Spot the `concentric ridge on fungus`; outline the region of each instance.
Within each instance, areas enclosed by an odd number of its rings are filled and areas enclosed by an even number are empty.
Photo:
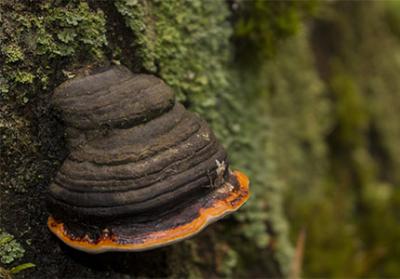
[[[248,198],[248,179],[243,173],[229,171],[226,153],[204,121],[175,102],[173,91],[159,78],[149,75],[131,73],[126,67],[114,66],[97,72],[87,73],[65,82],[55,90],[52,100],[55,107],[60,110],[66,126],[67,142],[71,152],[61,167],[49,189],[48,206],[51,213],[48,222],[49,229],[67,244],[77,249],[92,253],[111,251],[141,251],[166,245],[189,237],[197,233],[210,223],[239,208]]]

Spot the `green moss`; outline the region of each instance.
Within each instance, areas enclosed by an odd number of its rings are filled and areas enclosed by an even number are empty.
[[[332,128],[327,135],[326,145],[328,152],[322,159],[329,163],[329,167],[319,174],[320,185],[314,190],[301,193],[291,190],[292,200],[297,200],[289,211],[294,228],[306,227],[307,233],[304,267],[306,277],[330,276],[335,277],[396,277],[400,271],[395,263],[399,260],[398,238],[400,234],[397,224],[399,205],[399,193],[396,186],[400,183],[399,174],[400,166],[398,142],[400,136],[400,126],[397,120],[400,106],[398,93],[400,85],[395,73],[399,72],[400,62],[398,56],[400,45],[393,24],[395,10],[388,12],[388,8],[395,4],[387,2],[373,2],[363,5],[347,2],[325,7],[318,19],[314,24],[313,42],[319,69],[332,100],[333,109],[329,115]]]
[[[0,67],[1,79],[0,91],[5,98],[16,100],[19,104],[23,105],[41,89],[47,88],[49,79],[53,78],[55,74],[54,67],[62,61],[71,64],[89,62],[101,59],[107,41],[105,35],[105,21],[104,14],[99,10],[91,10],[86,2],[76,1],[71,1],[67,4],[54,5],[51,1],[32,2],[30,4],[8,0],[0,4],[2,9],[11,11],[2,15],[2,26],[0,30],[1,44],[0,60],[4,62]]]
[[[228,39],[230,33],[230,29],[226,20],[228,15],[227,8],[223,2],[213,3],[203,3],[199,1],[130,1],[120,0],[115,3],[118,10],[124,17],[127,24],[134,34],[136,51],[141,60],[144,70],[160,75],[164,80],[176,90],[179,101],[195,104],[194,109],[199,112],[211,111],[217,105],[216,97],[228,87],[227,75],[225,67],[228,60],[230,51]]]
[[[236,2],[233,7],[235,12],[238,14],[238,19],[235,24],[235,31],[234,38],[236,41],[238,56],[247,63],[251,60],[251,64],[255,66],[260,65],[259,61],[264,59],[273,57],[278,51],[280,44],[287,38],[295,34],[302,27],[302,21],[306,16],[315,12],[317,6],[316,1],[264,1],[260,0],[254,1],[245,1],[241,0]]]
[[[25,186],[39,180],[37,170],[40,166],[37,157],[41,155],[38,152],[39,141],[32,132],[34,128],[31,123],[33,116],[24,117],[16,112],[18,107],[27,105],[30,100],[40,99],[49,93],[48,88],[53,88],[59,80],[66,79],[59,73],[84,64],[102,60],[103,50],[107,43],[105,35],[105,18],[103,12],[99,10],[92,10],[87,3],[80,1],[71,1],[67,4],[55,4],[51,1],[25,2],[7,0],[1,2],[0,9],[9,12],[3,13],[1,18],[2,24],[0,31],[0,61],[4,62],[0,65],[0,90],[3,103],[1,112],[0,129],[2,140],[0,166],[4,175],[1,184],[5,187],[25,192]]]
[[[399,39],[400,39],[400,3],[397,1],[388,1],[390,2],[386,3],[384,8],[385,10],[385,14],[384,19],[386,22],[391,32],[394,35]]]
[[[368,113],[365,102],[365,99],[362,95],[355,81],[351,75],[346,75],[341,69],[337,74],[333,68],[332,78],[329,83],[330,89],[333,94],[336,101],[335,108],[336,115],[335,117],[340,124],[337,131],[339,140],[350,147],[354,147],[363,143],[362,135],[368,129]]]
[[[260,116],[259,100],[255,96],[260,88],[254,85],[259,83],[260,76],[241,78],[242,71],[230,70],[233,65],[232,49],[229,43],[229,36],[233,33],[228,21],[228,8],[223,1],[206,2],[202,1],[138,1],[118,0],[115,5],[135,37],[134,46],[138,57],[144,70],[157,74],[173,87],[178,94],[178,98],[192,110],[200,114],[208,120],[216,134],[228,150],[233,168],[239,168],[250,176],[255,193],[244,210],[234,215],[236,222],[241,225],[225,227],[227,233],[220,233],[217,240],[223,243],[231,256],[223,257],[223,261],[217,263],[217,273],[226,274],[236,274],[261,261],[265,254],[257,255],[260,251],[271,251],[267,248],[273,238],[285,239],[286,226],[282,212],[279,188],[267,182],[273,170],[269,163],[265,163],[265,149],[268,120]],[[282,259],[288,256],[289,244],[283,240],[276,248]],[[238,235],[244,235],[249,243],[248,247],[241,247],[237,239]],[[271,272],[271,266],[267,267],[267,260],[262,264],[265,272]],[[279,26],[286,31],[284,24],[283,19]],[[283,34],[274,34],[278,37],[283,37]],[[271,237],[271,229],[275,236]],[[282,7],[282,14],[286,10]],[[267,20],[276,20],[272,17]],[[275,29],[268,31],[274,33]],[[229,269],[231,273],[226,273]]]
[[[287,275],[291,266],[293,249],[288,237],[289,229],[285,215],[289,214],[290,220],[295,224],[292,230],[296,236],[299,230],[295,223],[297,210],[302,198],[308,196],[305,192],[314,192],[323,179],[325,165],[326,148],[324,138],[330,126],[329,121],[330,105],[324,90],[324,86],[316,71],[310,47],[303,29],[302,17],[315,9],[315,3],[254,1],[252,2],[239,2],[238,10],[245,14],[237,21],[235,33],[236,42],[239,46],[237,53],[239,60],[246,71],[241,70],[241,89],[247,94],[241,97],[242,105],[253,111],[245,113],[247,117],[241,131],[252,136],[244,139],[245,148],[239,155],[244,169],[247,169],[252,178],[253,202],[249,203],[246,212],[239,217],[245,220],[247,236],[257,242],[259,247],[265,247],[267,243],[274,243],[273,249],[283,273]],[[258,156],[254,155],[253,150],[259,150]],[[261,233],[269,230],[270,234]],[[286,204],[284,209],[284,195]]]
[[[45,214],[45,206],[39,211],[42,204],[39,198],[44,186],[48,184],[48,177],[61,156],[58,152],[63,148],[62,140],[62,131],[56,131],[55,120],[49,109],[48,99],[50,91],[62,80],[66,78],[62,73],[89,63],[101,62],[107,42],[105,36],[105,15],[99,10],[92,10],[85,1],[20,1],[6,0],[0,2],[1,19],[0,38],[0,166],[1,178],[0,182],[1,222],[4,227],[12,226],[31,239],[36,237],[30,226],[34,223],[38,228],[36,233],[42,232],[43,219],[39,220]],[[0,250],[2,262],[10,263],[25,254],[23,248],[14,240],[10,240]],[[32,259],[37,256],[38,250],[43,251],[43,247],[33,247],[25,252]],[[73,36],[74,40],[68,41],[68,34]]]
[[[277,239],[281,252],[278,249],[278,255],[281,265],[285,267],[285,272],[288,273],[292,260],[292,248],[287,238],[289,231],[288,223],[284,222],[286,213],[289,218],[293,234],[293,242],[304,225],[297,222],[299,206],[318,191],[326,165],[326,147],[324,142],[325,135],[330,126],[329,120],[330,106],[325,89],[314,68],[314,63],[306,32],[303,28],[299,33],[282,44],[280,51],[273,60],[265,64],[262,75],[266,77],[262,83],[264,104],[267,108],[265,114],[270,120],[270,130],[265,147],[269,161],[270,171],[266,179],[270,188],[274,190],[271,195],[264,194],[264,200],[268,203],[273,202],[275,206],[270,214],[276,224],[276,234],[281,237]]]
[[[186,1],[182,2],[164,1],[131,1],[121,0],[116,2],[116,7],[135,37],[135,47],[143,68],[160,76],[178,92],[178,99],[183,102],[192,110],[201,114],[208,119],[217,135],[228,149],[233,167],[241,169],[251,177],[253,196],[243,210],[233,216],[240,225],[235,227],[227,226],[231,240],[221,235],[221,239],[237,257],[225,258],[226,262],[217,264],[222,275],[229,268],[234,274],[260,261],[261,257],[274,255],[285,274],[291,261],[292,248],[288,240],[288,229],[283,211],[282,198],[284,189],[294,182],[299,188],[307,184],[307,176],[313,173],[314,160],[318,159],[325,151],[322,141],[326,127],[326,123],[320,123],[320,117],[326,113],[327,105],[322,98],[322,86],[314,70],[304,35],[291,48],[283,41],[300,30],[302,17],[313,10],[315,4],[256,2],[239,2],[235,33],[236,42],[250,42],[245,49],[238,48],[238,55],[246,61],[247,54],[254,54],[248,64],[250,69],[254,58],[263,69],[262,74],[244,71],[241,64],[234,64],[229,38],[232,32],[228,22],[228,10],[223,2]],[[272,105],[269,111],[265,111],[265,106],[279,91],[278,103],[285,100],[290,103],[277,112]],[[295,115],[285,115],[286,119],[294,117],[295,121],[272,123],[271,117],[278,117],[291,109]],[[234,241],[237,235],[244,235],[249,243],[248,247],[239,247]],[[298,111],[296,101],[302,102],[302,111]],[[308,68],[307,76],[303,77],[305,63]],[[292,92],[297,92],[296,99],[291,102]],[[297,155],[288,164],[287,156]],[[274,55],[279,56],[274,62],[268,60]],[[298,57],[298,47],[305,58]],[[308,164],[307,173],[302,168],[303,164]],[[271,272],[265,261],[262,266]],[[284,151],[282,157],[275,150]],[[278,66],[273,63],[281,61],[285,61]],[[277,51],[284,44],[286,49]],[[259,250],[272,252],[267,255]],[[311,148],[303,151],[304,145]],[[271,81],[266,85],[265,77]],[[287,177],[287,171],[294,174]],[[316,173],[312,179],[318,180]],[[282,140],[288,144],[282,146]],[[273,249],[269,246],[275,242]],[[299,169],[293,172],[292,167]],[[299,132],[293,131],[297,127]]]

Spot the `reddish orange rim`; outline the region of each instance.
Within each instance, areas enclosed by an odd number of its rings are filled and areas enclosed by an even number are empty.
[[[206,208],[201,208],[198,217],[190,222],[177,227],[161,231],[150,232],[142,242],[138,243],[118,243],[117,239],[113,236],[105,233],[96,243],[92,242],[88,238],[72,239],[69,236],[62,222],[56,220],[50,215],[48,219],[48,227],[58,238],[68,245],[76,249],[91,253],[100,253],[110,251],[142,251],[168,245],[173,243],[190,237],[200,232],[208,225],[214,222],[228,214],[237,210],[249,199],[249,180],[247,176],[239,171],[235,171],[234,173],[240,185],[238,189],[229,189],[230,193],[224,200],[216,199],[212,205]],[[226,185],[225,192],[228,187],[233,187],[230,185]]]

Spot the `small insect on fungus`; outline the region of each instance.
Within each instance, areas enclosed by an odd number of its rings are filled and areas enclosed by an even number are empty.
[[[69,246],[90,253],[100,253],[110,251],[142,251],[171,244],[194,235],[211,223],[236,210],[249,198],[249,180],[242,172],[230,171],[226,152],[217,140],[205,121],[188,111],[176,101],[172,90],[159,78],[149,75],[131,73],[126,67],[114,66],[109,68],[86,72],[61,84],[53,94],[52,103],[60,111],[66,127],[66,137],[70,152],[49,188],[48,195],[48,207],[51,214],[48,220],[48,227],[54,234]]]

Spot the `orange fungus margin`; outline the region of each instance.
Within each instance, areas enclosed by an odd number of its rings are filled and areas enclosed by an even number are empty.
[[[237,170],[233,174],[239,183],[239,187],[232,188],[232,185],[226,184],[216,191],[222,191],[229,194],[222,199],[216,198],[209,206],[200,208],[198,216],[194,219],[184,224],[164,230],[149,232],[145,237],[141,236],[138,242],[128,243],[118,241],[118,237],[106,232],[95,242],[91,241],[88,237],[78,238],[71,238],[66,229],[63,222],[57,220],[50,215],[48,219],[48,227],[58,238],[68,245],[76,249],[91,253],[100,253],[110,251],[143,251],[167,245],[185,239],[198,233],[209,224],[214,222],[226,215],[237,210],[246,202],[249,196],[249,180],[247,176]]]

